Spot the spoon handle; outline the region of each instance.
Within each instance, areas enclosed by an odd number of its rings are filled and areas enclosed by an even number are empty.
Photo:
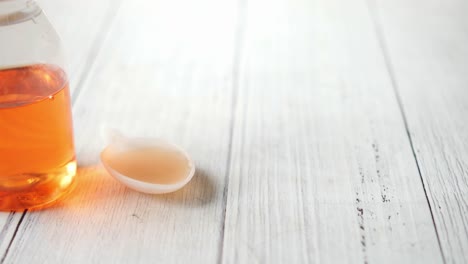
[[[118,130],[107,125],[103,124],[102,126],[101,124],[100,133],[101,137],[105,144],[106,145],[107,145],[118,142],[123,142],[127,141],[127,138]]]

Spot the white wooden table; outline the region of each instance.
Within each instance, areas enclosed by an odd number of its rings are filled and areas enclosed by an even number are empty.
[[[43,211],[7,213],[0,214],[0,257],[2,263],[468,263],[468,2],[461,0],[197,0],[99,0],[41,0],[41,4],[62,36],[70,65],[77,154],[80,166],[75,190],[71,196],[52,208]],[[102,123],[119,128],[131,135],[162,137],[176,142],[187,149],[196,162],[198,173],[187,187],[173,194],[154,196],[133,192],[113,180],[98,164],[98,156],[103,145],[97,133]]]

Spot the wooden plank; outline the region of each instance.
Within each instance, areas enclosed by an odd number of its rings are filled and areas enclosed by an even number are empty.
[[[240,61],[239,90],[237,97],[225,225],[222,261],[227,263],[440,263],[442,259],[429,209],[398,105],[365,1],[249,0],[246,6],[246,29]]]
[[[232,61],[237,9],[237,2],[208,0],[198,1],[129,1],[122,4],[115,22],[93,67],[76,102],[74,110],[77,149],[80,168],[75,192],[59,206],[43,211],[27,213],[5,260],[6,263],[185,263],[214,263],[218,258],[222,225],[223,201],[230,126],[232,83]],[[142,194],[129,190],[110,178],[97,163],[99,153],[103,145],[98,131],[103,123],[119,128],[131,135],[161,137],[171,140],[186,148],[193,158],[198,168],[197,174],[189,185],[182,190],[173,194],[156,196]]]
[[[374,11],[387,55],[390,69],[393,73],[394,82],[401,96],[401,102],[407,119],[409,132],[433,213],[434,220],[437,228],[446,263],[468,263],[468,90],[468,21],[466,17],[468,2],[456,0],[446,1],[398,1],[377,1]]]
[[[87,54],[93,54],[95,49],[99,48],[100,39],[98,36],[100,30],[107,25],[105,19],[109,19],[104,15],[115,9],[115,1],[108,0],[98,1],[80,1],[66,0],[62,1],[42,0],[38,0],[39,5],[43,8],[53,25],[61,36],[63,40],[65,55],[69,64],[68,70],[71,80],[71,90],[74,91],[76,86],[83,74],[83,66],[91,62],[92,57]],[[14,237],[16,228],[23,216],[23,212],[10,213],[4,212],[0,212],[0,260],[8,248],[13,237]],[[93,8],[89,8],[92,4]]]

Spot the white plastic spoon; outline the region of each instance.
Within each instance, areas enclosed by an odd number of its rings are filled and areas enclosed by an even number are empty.
[[[152,194],[159,194],[173,192],[185,186],[192,178],[195,172],[195,167],[193,162],[185,151],[181,148],[175,145],[156,138],[128,138],[123,135],[119,131],[103,128],[104,136],[107,140],[108,144],[101,153],[101,162],[112,177],[128,187],[137,191]]]

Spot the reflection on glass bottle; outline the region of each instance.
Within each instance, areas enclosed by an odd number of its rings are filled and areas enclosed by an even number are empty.
[[[68,79],[63,67],[62,55],[58,36],[38,6],[31,0],[0,1],[0,60],[0,210],[13,210],[42,207],[56,200],[69,190],[76,172],[76,165],[73,141],[73,134]]]

